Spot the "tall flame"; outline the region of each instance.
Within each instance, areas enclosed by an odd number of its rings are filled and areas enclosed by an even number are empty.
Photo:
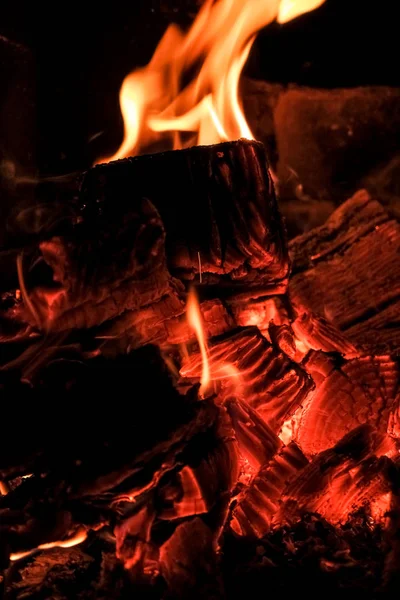
[[[200,384],[201,382],[199,393],[200,397],[204,397],[211,382],[207,347],[200,308],[196,294],[193,288],[189,292],[186,310],[188,324],[195,333],[198,341],[202,360],[202,374]]]
[[[100,162],[105,162],[140,153],[141,149],[161,140],[167,140],[170,147],[176,149],[192,145],[211,144],[242,137],[253,138],[242,109],[238,93],[239,79],[255,38],[256,32],[277,19],[279,23],[284,23],[321,5],[325,0],[206,0],[191,28],[186,34],[176,25],[169,25],[148,66],[130,73],[125,79],[120,90],[120,103],[124,124],[124,139],[118,151],[112,156]]]

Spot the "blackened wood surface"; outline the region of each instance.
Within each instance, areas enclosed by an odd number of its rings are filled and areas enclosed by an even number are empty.
[[[279,213],[263,145],[259,142],[240,140],[211,146],[194,147],[189,149],[126,159],[98,166],[87,172],[82,185],[80,198],[84,222],[96,228],[101,221],[129,214],[143,198],[148,198],[159,212],[166,231],[166,249],[168,265],[172,274],[186,282],[199,281],[201,271],[203,283],[223,287],[227,294],[240,291],[249,297],[285,289],[289,266],[282,220]]]
[[[298,314],[311,311],[325,318],[343,331],[351,342],[366,347],[367,352],[373,353],[390,350],[397,350],[400,346],[400,224],[388,215],[382,206],[365,191],[361,191],[336,210],[327,222],[322,226],[294,239],[289,246],[294,268],[289,290],[290,298]]]

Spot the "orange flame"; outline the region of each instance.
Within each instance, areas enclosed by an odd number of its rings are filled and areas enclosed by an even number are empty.
[[[193,288],[189,292],[187,304],[187,316],[188,324],[195,333],[198,341],[202,360],[202,374],[200,382],[201,383],[199,393],[200,397],[204,398],[210,384],[210,370],[209,366],[207,346],[204,331],[201,312],[196,294]]]
[[[118,151],[112,156],[99,162],[107,162],[140,153],[141,149],[155,142],[167,140],[170,147],[177,149],[191,145],[212,144],[241,137],[252,139],[253,137],[242,110],[238,92],[240,76],[249,54],[257,31],[277,19],[279,23],[284,23],[321,5],[325,0],[206,0],[191,28],[186,34],[176,25],[169,25],[149,64],[144,68],[134,71],[125,78],[120,91],[120,105],[124,123],[124,139]]]
[[[64,540],[46,543],[39,545],[38,547],[28,551],[22,552],[13,553],[9,556],[11,561],[16,561],[21,559],[30,555],[34,552],[40,550],[48,550],[56,547],[65,548],[69,548],[79,544],[83,542],[87,537],[87,533],[85,529],[81,527],[74,536],[66,540]]]

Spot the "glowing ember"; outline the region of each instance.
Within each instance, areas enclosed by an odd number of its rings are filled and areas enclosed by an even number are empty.
[[[174,149],[195,145],[211,144],[242,137],[253,138],[242,109],[238,92],[239,79],[249,54],[257,31],[278,19],[278,23],[284,23],[321,5],[325,0],[206,0],[191,28],[186,34],[173,24],[168,27],[149,64],[144,68],[134,71],[125,78],[120,91],[120,103],[124,124],[124,139],[118,151],[112,156],[98,162],[114,160],[139,153],[142,147],[165,138]]]
[[[197,297],[194,289],[191,289],[188,296],[187,307],[187,316],[188,324],[195,333],[198,341],[202,359],[202,367],[201,384],[199,393],[201,397],[204,397],[207,390],[210,384],[210,374],[208,356],[206,341],[203,327],[202,318]]]

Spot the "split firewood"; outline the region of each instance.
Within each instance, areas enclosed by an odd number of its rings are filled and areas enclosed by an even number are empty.
[[[303,403],[313,386],[312,380],[302,368],[293,362],[282,352],[270,344],[255,326],[236,330],[230,334],[211,340],[209,346],[210,378],[215,381],[225,381],[229,390],[236,389],[239,396],[244,398],[250,407],[277,433],[285,420]],[[194,380],[200,379],[202,367],[202,361],[200,353],[195,353],[182,362],[181,376]]]
[[[290,245],[293,269],[289,292],[293,307],[299,316],[310,311],[325,318],[344,333],[352,344],[364,347],[366,353],[374,354],[397,350],[400,346],[400,328],[398,323],[400,288],[400,264],[398,258],[400,250],[400,224],[389,216],[380,204],[362,190],[337,209],[324,225],[293,240]]]
[[[356,346],[347,339],[346,335],[342,334],[339,330],[323,317],[315,315],[310,312],[301,314],[292,322],[291,327],[296,338],[299,341],[305,346],[305,350],[313,349],[314,350],[321,350],[325,352],[337,352],[342,354],[347,358],[353,358],[361,353]]]
[[[128,311],[110,323],[106,323],[96,331],[96,338],[103,340],[102,351],[106,351],[105,346],[113,349],[120,344],[123,349],[129,346],[133,348],[148,344],[154,344],[161,348],[167,348],[172,345],[186,344],[195,340],[195,334],[188,324],[186,314],[186,305],[177,295],[171,295],[163,298],[158,302],[135,312]],[[202,317],[204,331],[207,338],[220,335],[234,328],[235,324],[234,320],[219,299],[202,301],[199,306]]]
[[[320,352],[312,352],[303,364],[304,368],[309,372],[316,384],[316,389],[308,398],[298,420],[296,439],[305,453],[311,455],[327,449],[336,443],[346,434],[359,425],[366,423],[374,426],[378,432],[384,434],[388,431],[389,421],[398,410],[400,399],[400,367],[398,361],[389,356],[361,357],[350,360],[345,360],[338,356],[329,356]],[[397,428],[393,424],[392,436],[397,437]]]
[[[321,452],[305,467],[295,479],[288,484],[282,495],[280,509],[274,516],[274,525],[282,525],[287,522],[292,522],[307,512],[315,512],[334,524],[345,523],[351,512],[356,511],[367,501],[371,503],[381,501],[381,506],[374,507],[380,518],[390,506],[390,474],[393,462],[388,457],[376,458],[373,454],[377,444],[381,441],[368,426],[361,426],[347,435],[331,449]]]
[[[188,441],[186,449],[177,461],[175,473],[171,472],[138,510],[138,500],[130,506],[130,516],[121,516],[116,527],[117,556],[122,560],[134,579],[152,581],[161,573],[167,581],[171,592],[175,590],[179,596],[178,588],[192,586],[199,560],[197,542],[203,549],[203,557],[206,567],[213,569],[217,563],[215,553],[218,547],[219,538],[225,523],[233,490],[237,482],[239,473],[238,451],[231,424],[225,409],[221,407],[215,430],[205,434],[193,450],[193,441]],[[198,538],[192,547],[193,555],[189,549],[187,535],[194,534]],[[185,574],[184,561],[191,567],[192,575]]]
[[[35,282],[35,270],[33,270],[24,293],[26,319],[38,328],[48,331],[68,331],[72,329],[89,328],[120,315],[127,310],[134,311],[159,301],[165,296],[182,292],[182,286],[169,275],[166,264],[164,241],[165,237],[162,223],[154,206],[148,200],[142,200],[126,215],[119,213],[107,219],[107,223],[97,223],[98,228],[93,224],[79,223],[71,236],[55,237],[40,243],[41,260],[51,269],[52,278],[47,285]]]
[[[216,286],[226,294],[239,293],[248,298],[285,291],[289,266],[282,220],[278,210],[272,181],[267,168],[267,161],[263,145],[259,142],[240,140],[220,144],[126,159],[97,166],[86,173],[81,190],[82,220],[96,229],[99,220],[130,215],[145,198],[149,199],[159,213],[166,232],[166,251],[168,266],[172,275],[187,283],[194,281]]]
[[[291,442],[288,446],[284,446],[258,474],[244,491],[233,511],[230,526],[235,533],[241,536],[262,537],[269,531],[274,516],[279,509],[281,496],[286,486],[309,462],[295,443]]]

